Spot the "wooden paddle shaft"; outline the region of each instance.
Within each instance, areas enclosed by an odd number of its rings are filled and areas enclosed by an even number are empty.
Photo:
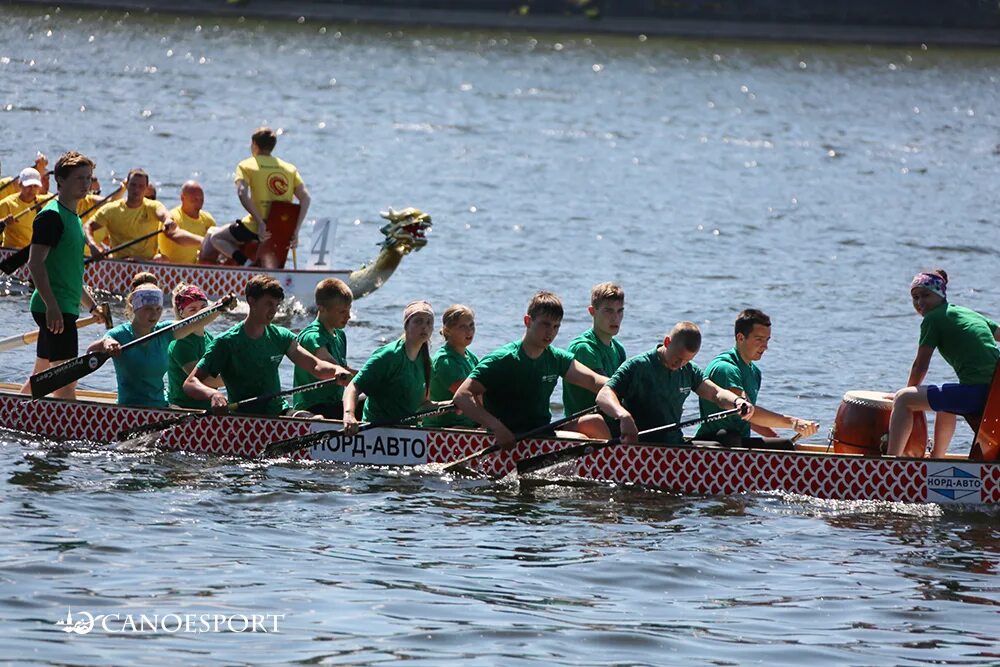
[[[5,351],[33,343],[37,340],[40,334],[39,330],[32,331],[13,336],[0,340],[0,351]],[[98,316],[90,316],[76,322],[76,328],[81,329],[100,320]]]

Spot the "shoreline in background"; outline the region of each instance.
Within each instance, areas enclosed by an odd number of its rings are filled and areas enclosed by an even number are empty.
[[[844,24],[615,17],[589,18],[583,15],[564,15],[531,13],[519,14],[467,9],[406,8],[386,6],[354,5],[304,0],[286,1],[268,4],[255,1],[231,2],[224,0],[64,0],[54,4],[51,0],[0,0],[1,5],[29,5],[55,8],[96,9],[179,15],[204,15],[233,18],[277,19],[294,21],[311,20],[403,26],[431,26],[453,28],[659,36],[706,39],[740,39],[791,42],[867,43],[897,45],[932,45],[975,47],[1000,47],[1000,30],[990,29]]]

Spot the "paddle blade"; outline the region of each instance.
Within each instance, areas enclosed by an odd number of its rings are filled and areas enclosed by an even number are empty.
[[[30,245],[21,249],[9,256],[0,263],[0,271],[7,275],[11,275],[27,263],[30,251]]]
[[[29,382],[33,399],[41,398],[61,388],[86,376],[100,368],[109,359],[108,355],[98,352],[94,352],[68,361],[48,369],[30,377]]]

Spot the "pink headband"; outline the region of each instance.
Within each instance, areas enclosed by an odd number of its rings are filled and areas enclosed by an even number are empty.
[[[946,282],[939,274],[922,272],[915,275],[911,283],[910,290],[919,287],[925,288],[938,295],[943,299],[946,299]]]
[[[181,311],[191,304],[200,301],[208,301],[206,294],[199,288],[195,286],[187,286],[174,296],[174,305],[177,310]]]

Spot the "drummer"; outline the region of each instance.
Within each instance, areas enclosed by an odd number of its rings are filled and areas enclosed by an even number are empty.
[[[745,397],[756,406],[750,422],[734,416],[702,424],[695,436],[695,440],[713,440],[729,446],[738,446],[754,448],[771,448],[781,444],[751,437],[751,431],[764,438],[773,439],[780,437],[774,428],[789,428],[806,437],[815,434],[819,427],[818,423],[800,418],[777,413],[759,406],[757,400],[762,378],[761,370],[754,362],[760,360],[768,348],[771,335],[771,319],[759,309],[746,309],[739,314],[735,323],[735,347],[716,356],[705,369],[705,377],[738,396]],[[699,398],[701,417],[705,418],[722,410],[715,402]]]
[[[922,317],[917,354],[913,362],[906,387],[896,392],[890,422],[888,453],[897,456],[901,454],[913,428],[913,412],[931,410],[936,411],[932,457],[941,459],[946,453],[956,426],[956,415],[963,415],[976,427],[984,408],[992,379],[1000,359],[1000,325],[975,311],[949,303],[947,299],[948,275],[942,268],[931,271],[918,273],[911,282],[910,291],[914,308]],[[923,385],[935,349],[939,349],[942,357],[956,372],[959,382],[940,385]]]

